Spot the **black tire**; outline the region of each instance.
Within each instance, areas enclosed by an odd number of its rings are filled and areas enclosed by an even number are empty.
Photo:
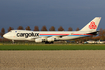
[[[45,42],[45,44],[53,44],[55,42]]]

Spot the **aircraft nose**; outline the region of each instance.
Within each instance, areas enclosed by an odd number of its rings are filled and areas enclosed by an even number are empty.
[[[8,33],[4,34],[3,37],[7,39],[11,39],[11,35]]]
[[[6,34],[4,34],[3,37],[6,38]]]
[[[8,35],[6,34],[3,35],[4,38],[8,38]]]

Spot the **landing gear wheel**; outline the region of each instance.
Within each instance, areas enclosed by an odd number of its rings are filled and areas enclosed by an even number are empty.
[[[45,44],[53,44],[55,42],[45,42]]]

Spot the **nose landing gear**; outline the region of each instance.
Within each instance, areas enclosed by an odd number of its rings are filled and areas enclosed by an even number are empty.
[[[14,40],[12,40],[13,45],[14,44]]]

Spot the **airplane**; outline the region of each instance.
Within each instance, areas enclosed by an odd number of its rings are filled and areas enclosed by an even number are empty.
[[[101,19],[101,17],[96,17],[85,26],[80,30],[78,31],[36,31],[22,30],[12,30],[9,32],[3,35],[3,37],[11,40],[14,42],[14,40],[22,40],[35,41],[37,43],[41,42],[45,42],[46,44],[49,43],[50,44],[54,42],[55,41],[69,40],[78,38],[85,37],[93,35],[97,35],[99,31],[96,31],[98,26]]]

